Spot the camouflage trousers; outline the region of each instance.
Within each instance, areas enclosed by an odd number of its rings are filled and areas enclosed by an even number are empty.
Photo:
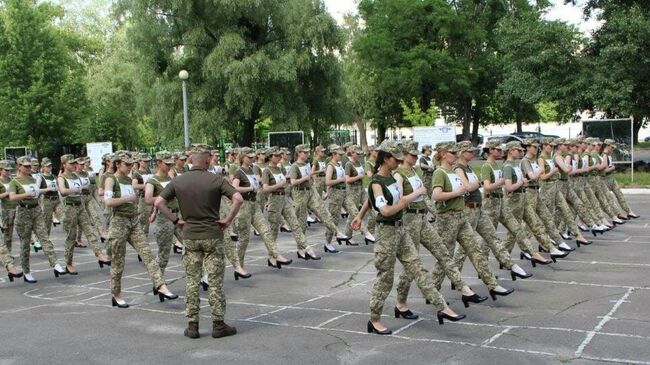
[[[48,236],[44,221],[43,211],[39,205],[32,208],[27,208],[19,206],[16,208],[15,221],[15,228],[21,242],[21,265],[24,273],[30,273],[30,252],[32,232],[34,232],[41,243],[48,260],[51,267],[55,266],[57,260],[53,245]]]
[[[443,243],[440,237],[426,217],[425,211],[418,213],[406,213],[403,218],[408,234],[418,252],[420,244],[427,249],[436,259],[444,269],[446,275],[458,290],[461,290],[466,284],[462,278],[458,267],[454,265],[446,246]],[[397,300],[400,304],[406,302],[413,278],[407,271],[402,271],[398,279],[397,292]]]
[[[141,196],[138,201],[138,214],[140,221],[141,226],[145,235],[148,236],[149,232],[150,224],[148,219],[153,211],[153,206],[145,203],[144,196]]]
[[[63,211],[62,207],[61,202],[57,195],[56,199],[51,199],[43,197],[40,203],[43,211],[44,218],[44,222],[47,232],[49,238],[52,226],[53,218],[54,213],[56,212],[58,217],[60,217],[63,221]]]
[[[328,204],[327,209],[329,212],[329,217],[335,226],[338,226],[339,222],[341,218],[341,209],[345,206],[347,212],[348,207],[344,204],[346,199],[346,189],[331,188],[329,193],[327,199]],[[325,240],[327,244],[331,243],[333,238],[336,233],[337,229],[333,230],[328,227],[325,233]],[[354,218],[352,212],[348,211],[350,217]],[[348,228],[348,224],[346,224],[346,231]]]
[[[360,208],[364,202],[364,189],[362,184],[354,185],[347,184],[345,196],[344,206],[348,214],[345,231],[346,236],[351,237],[353,233],[351,222],[358,213]],[[368,217],[364,217],[360,230],[365,237],[368,233]]]
[[[598,207],[593,205],[590,201],[585,190],[586,178],[582,176],[575,176],[570,182],[570,188],[574,188],[573,189],[582,205],[585,209],[590,217],[599,224],[604,217],[600,215],[603,214]]]
[[[583,180],[584,183],[583,188],[584,193],[586,197],[587,205],[591,206],[596,216],[600,217],[602,219],[606,219],[610,217],[600,204],[600,203],[595,194],[594,189],[590,185],[589,177],[584,177]]]
[[[313,179],[313,182],[312,186],[315,192],[319,194],[322,198],[326,190],[325,177],[323,176],[318,176]]]
[[[222,195],[221,199],[220,210],[220,217],[226,218],[230,210],[230,205],[231,207],[232,203],[230,199],[223,195]],[[229,225],[227,228],[225,233],[231,236],[235,235],[234,230],[233,232],[233,227],[237,221],[233,221],[233,224]]]
[[[604,182],[600,176],[594,176],[587,178],[595,194],[598,201],[603,209],[608,215],[610,217],[616,217],[619,213],[623,213],[617,206],[614,202],[613,195],[611,198],[608,194],[608,190]]]
[[[308,211],[312,211],[325,226],[329,230],[335,231],[338,229],[330,217],[330,215],[325,206],[320,194],[318,194],[313,188],[309,189],[295,188],[291,191],[297,218],[302,228],[303,232],[306,232],[307,226],[307,219]]]
[[[111,277],[111,293],[115,296],[119,296],[121,292],[121,280],[124,269],[127,243],[128,241],[141,258],[152,281],[155,288],[159,288],[165,284],[161,271],[156,261],[153,257],[148,243],[140,225],[138,215],[128,216],[113,214],[110,220],[109,229],[109,243],[112,252]]]
[[[506,199],[506,204],[512,212],[513,216],[520,220],[520,225],[527,236],[528,229],[536,239],[545,250],[550,250],[553,246],[552,242],[544,230],[544,226],[536,212],[537,198],[537,191],[530,188],[527,192],[517,193],[510,193]],[[509,231],[506,238],[506,249],[511,253],[515,242],[514,235]]]
[[[476,242],[476,238],[468,219],[463,211],[450,211],[438,214],[435,223],[435,227],[448,251],[449,255],[453,255],[455,250],[456,241],[467,253],[472,264],[475,268],[482,280],[489,289],[494,289],[498,284],[494,275],[490,270],[487,260],[481,250],[481,246]],[[432,275],[435,287],[440,288],[445,275],[444,267],[439,262],[435,264]]]
[[[496,231],[499,221],[506,229],[508,235],[512,235],[512,239],[516,242],[521,251],[529,254],[533,254],[534,250],[528,238],[526,229],[519,220],[514,216],[510,205],[508,205],[503,197],[499,196],[487,196],[483,202],[483,212],[487,215]],[[503,242],[506,251],[511,252],[512,248],[508,249],[507,242]]]
[[[547,189],[545,194],[541,190],[537,192],[537,202],[535,211],[543,224],[546,230],[547,235],[558,245],[563,240],[559,233],[559,228],[555,223],[555,219],[549,210],[546,199],[552,199],[555,204],[555,195],[557,190],[553,187],[554,188]]]
[[[226,309],[226,300],[225,293],[223,289],[223,283],[225,267],[224,252],[224,238],[214,239],[194,240],[186,239],[184,242],[183,263],[186,273],[186,316],[190,322],[198,322],[200,309],[199,285],[203,270],[207,273],[209,285],[208,292],[208,301],[210,305],[212,318],[215,321],[223,321]]]
[[[558,210],[555,216],[555,223],[560,231],[567,231],[575,236],[579,235],[575,222],[576,215],[579,215],[583,221],[590,226],[593,224],[593,220],[592,220],[577,196],[574,190],[570,188],[570,182],[567,180],[560,180],[557,182],[558,190],[557,188],[556,202]]]
[[[91,224],[89,216],[82,202],[78,205],[69,205],[72,203],[64,203],[63,216],[63,229],[66,234],[65,245],[65,260],[68,265],[72,265],[75,245],[76,234],[78,229],[84,233],[88,239],[88,243],[97,258],[103,255],[98,239],[94,232],[95,228]]]
[[[584,193],[581,186],[579,186],[579,180],[575,178],[569,178],[569,180],[560,185],[560,189],[575,214],[573,218],[577,215],[580,220],[585,224],[591,225],[600,223],[598,217],[592,214],[592,211],[585,205],[585,201],[582,197]],[[575,225],[574,219],[569,223]]]
[[[250,231],[251,225],[260,235],[266,247],[269,256],[275,258],[280,254],[278,251],[276,243],[272,238],[268,222],[266,220],[262,212],[254,201],[246,201],[245,200],[238,213],[237,220],[237,227],[239,236],[237,253],[240,264],[243,268],[244,264],[245,255],[250,239]]]
[[[158,248],[158,256],[157,260],[160,270],[163,275],[168,264],[171,250],[176,238],[181,242],[184,242],[182,235],[182,231],[176,227],[173,223],[166,218],[162,214],[158,213],[155,222],[155,237]]]
[[[433,183],[432,181],[433,177],[433,173],[423,173],[423,183],[427,191],[427,193],[425,197],[425,201],[426,207],[430,214],[435,218],[436,212],[435,203],[431,200],[433,189]]]
[[[102,234],[102,230],[100,228],[100,220],[94,205],[96,204],[92,196],[88,195],[82,195],[81,199],[83,203],[83,207],[85,210],[89,219],[89,222],[92,228],[91,231],[98,237],[106,237]],[[82,237],[82,234],[85,234],[81,226],[78,226],[76,233],[76,241],[81,241]],[[90,236],[86,235],[87,238],[90,242]]]
[[[384,305],[393,285],[396,260],[399,260],[409,277],[413,278],[425,298],[429,300],[437,311],[444,309],[445,299],[436,288],[429,273],[424,268],[416,248],[401,221],[397,221],[395,226],[382,223],[377,224],[378,233],[376,242],[374,246],[374,264],[377,271],[377,277],[371,292],[370,305],[370,321],[380,321]]]
[[[2,215],[2,219],[3,237],[2,246],[4,247],[11,253],[12,248],[12,244],[13,234],[15,222],[16,209],[4,209],[4,207],[1,211]]]
[[[268,218],[270,229],[271,239],[276,242],[280,226],[283,218],[288,224],[291,229],[297,245],[298,250],[305,250],[308,246],[305,235],[297,219],[293,206],[286,196],[284,192],[280,194],[268,193]]]
[[[267,202],[267,194],[263,192],[261,188],[257,190],[256,195],[256,200],[255,202],[259,208],[264,214],[265,211],[265,206]]]
[[[506,250],[505,245],[498,237],[495,229],[487,213],[481,207],[475,208],[471,208],[465,207],[465,214],[469,222],[475,233],[475,241],[481,246],[480,251],[487,260],[491,250],[498,262],[508,270],[512,268],[513,263],[510,257],[510,252]],[[461,271],[467,254],[461,245],[457,245],[454,255],[454,263]]]
[[[375,233],[377,212],[373,209],[369,209],[366,214],[365,218],[367,223],[367,231],[374,235]],[[363,189],[363,193],[361,203],[361,207],[365,203],[368,198],[368,194],[366,189]]]
[[[14,268],[13,260],[9,252],[4,245],[0,245],[0,264],[2,264],[5,268],[8,271]]]
[[[605,184],[610,191],[614,194],[616,203],[621,207],[621,209],[627,213],[632,212],[615,178],[615,174],[611,173],[610,175],[605,176],[604,180]]]

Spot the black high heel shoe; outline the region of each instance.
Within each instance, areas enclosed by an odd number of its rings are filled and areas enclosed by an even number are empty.
[[[159,293],[159,292],[155,286],[154,286],[152,291],[153,293],[153,295],[158,295]]]
[[[568,256],[569,254],[570,253],[565,251],[561,254],[550,254],[551,259],[556,258],[564,258]]]
[[[169,295],[161,292],[158,293],[158,294],[160,302],[164,302],[166,298],[168,300],[173,300],[178,298],[178,295],[174,294]]]
[[[551,261],[550,260],[542,261],[536,258],[531,256],[530,262],[531,261],[533,267],[536,267],[536,264],[545,265],[547,265],[551,263]]]
[[[67,269],[66,267],[65,271],[60,272],[55,269],[53,270],[55,277],[56,278],[57,278],[62,275],[64,275],[68,273]],[[72,275],[74,275],[73,273]]]
[[[605,231],[600,229],[591,229],[592,234],[593,234],[595,238],[599,232],[602,236],[603,235]]]
[[[125,302],[122,304],[118,303],[114,297],[112,297],[112,306],[115,307],[117,306],[119,308],[129,308],[129,305]]]
[[[243,274],[240,273],[236,271],[235,270],[234,275],[235,280],[239,280],[239,278],[246,279],[250,278],[253,275],[249,274],[251,273]]]
[[[371,243],[372,244],[373,244],[377,241],[367,238],[368,237],[364,237],[365,241],[365,244],[368,245]]]
[[[237,242],[239,237],[238,235],[232,235],[231,234],[230,239],[233,241]]]
[[[138,261],[141,262],[142,262],[142,259],[140,255],[136,256],[138,257]]]
[[[37,280],[31,280],[26,277],[28,276],[25,276],[23,277],[24,281],[25,282],[29,284],[33,284],[37,283]]]
[[[281,265],[276,259],[276,264],[271,263],[270,259],[267,259],[267,264],[269,267],[273,267],[279,269],[281,269]]]
[[[305,252],[305,256],[307,260],[321,260],[321,257],[317,256],[312,256],[309,252]]]
[[[490,295],[494,302],[495,300],[496,302],[496,297],[499,296],[507,296],[514,292],[514,288],[510,288],[504,292],[497,292],[493,289],[492,289],[489,291]]]
[[[462,295],[462,301],[466,309],[469,307],[469,303],[480,303],[488,299],[486,296],[481,296],[475,293],[476,294],[474,294],[470,296]]]
[[[8,278],[10,282],[13,282],[14,280],[14,278],[19,278],[23,276],[23,273],[21,272],[17,272],[19,273],[14,274],[10,272],[8,272]]]
[[[200,283],[200,284],[202,287],[203,291],[207,291],[209,287],[209,284],[201,280]]]
[[[628,217],[634,218],[632,219],[636,219],[640,218],[640,216],[636,214],[632,214],[630,213],[629,212]]]
[[[276,259],[276,262],[281,265],[286,266],[291,265],[293,261],[294,260],[290,259],[287,261],[280,261]]]
[[[413,313],[411,310],[401,311],[396,307],[395,306],[394,311],[395,318],[399,318],[401,317],[405,319],[411,320],[415,320],[419,318],[419,316]]]
[[[518,277],[524,279],[532,277],[533,275],[532,273],[528,273],[524,275],[517,273],[511,270],[511,275],[512,281],[516,281],[517,276]]]
[[[352,237],[336,237],[336,240],[339,245],[341,245],[344,241],[346,244],[347,245],[351,238]]]
[[[307,260],[305,261],[309,260],[309,259],[306,254],[306,253],[303,255],[302,256],[298,250],[296,253],[298,258],[300,259]]]
[[[371,321],[368,321],[367,328],[368,333],[374,333],[380,335],[388,335],[392,334],[392,331],[391,330],[387,328],[383,330],[379,330],[375,328]]]
[[[589,240],[584,241],[576,239],[577,248],[578,247],[580,247],[582,245],[589,245],[593,243],[592,241],[587,241]]]
[[[524,252],[520,252],[520,259],[523,260],[528,260],[530,261],[532,257],[533,256],[527,256]]]
[[[337,253],[340,251],[334,248],[328,248],[328,245],[324,245],[324,252],[329,253]]]
[[[439,324],[442,325],[444,324],[444,319],[447,319],[453,322],[459,321],[467,317],[465,316],[467,315],[460,315],[454,316],[456,317],[447,314],[441,311],[439,311],[438,313],[437,311],[437,316]]]
[[[42,249],[42,247],[39,247],[33,246],[35,253],[38,253],[40,249],[41,251]]]
[[[111,266],[111,261],[106,261],[98,260],[99,267],[102,268],[105,266],[103,265],[110,266]]]
[[[346,242],[346,246],[360,246],[358,245],[360,244],[356,243],[353,242],[349,240],[347,241]]]
[[[282,226],[280,228],[280,232],[285,232],[290,233],[293,231],[290,229],[288,229]]]
[[[176,254],[182,254],[182,249],[184,248],[174,245],[173,248],[173,252]]]

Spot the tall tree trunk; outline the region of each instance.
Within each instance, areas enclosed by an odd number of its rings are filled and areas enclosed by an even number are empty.
[[[250,117],[243,121],[243,125],[242,134],[238,140],[240,147],[251,147],[253,142],[254,136],[254,132],[255,125],[259,118],[260,114],[260,107],[256,102],[253,106]]]
[[[364,119],[363,118],[359,118],[355,120],[355,123],[359,132],[359,139],[361,147],[365,149],[368,145],[366,131],[366,124]]]
[[[480,117],[479,108],[478,104],[477,104],[472,113],[472,129],[471,140],[474,145],[478,145],[478,134],[480,123]]]
[[[379,124],[379,125],[377,128],[376,144],[378,145],[385,139],[386,133],[386,128],[383,124]]]
[[[521,133],[522,131],[522,121],[518,119],[516,122],[516,133]]]
[[[636,115],[633,115],[634,120],[633,127],[633,143],[639,143],[639,132],[642,127],[644,123],[644,117]]]
[[[462,136],[462,140],[468,140],[470,135],[470,128],[472,117],[472,111],[471,98],[468,97],[463,99],[462,103],[463,107],[463,121]]]

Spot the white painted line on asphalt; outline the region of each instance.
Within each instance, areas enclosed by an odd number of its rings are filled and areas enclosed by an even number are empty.
[[[500,337],[505,334],[509,332],[513,327],[509,326],[507,326],[500,332],[494,335],[490,338],[484,341],[481,345],[483,347],[490,345],[492,343]]]
[[[317,325],[317,326],[315,327],[320,328],[328,324],[345,317],[351,314],[351,313],[348,312],[332,318]]]
[[[611,317],[618,309],[627,299],[634,291],[634,288],[629,288],[623,296],[616,302],[612,308],[599,323],[595,326],[593,330],[587,333],[587,335],[581,344],[580,344],[575,352],[575,356],[580,357],[586,346],[591,342],[594,337],[604,326],[612,317]]]
[[[622,241],[623,242],[629,242],[632,237],[633,236],[629,236],[629,237]]]
[[[405,330],[423,321],[425,319],[421,318],[416,319],[418,320],[412,321],[406,325],[403,326],[394,331],[393,330],[393,335],[396,335]]]

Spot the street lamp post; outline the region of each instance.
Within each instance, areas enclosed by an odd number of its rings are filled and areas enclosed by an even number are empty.
[[[189,115],[188,102],[186,81],[189,77],[189,73],[185,70],[181,70],[179,73],[179,77],[182,81],[182,90],[183,104],[184,126],[184,145],[186,149],[190,147],[189,128]]]

